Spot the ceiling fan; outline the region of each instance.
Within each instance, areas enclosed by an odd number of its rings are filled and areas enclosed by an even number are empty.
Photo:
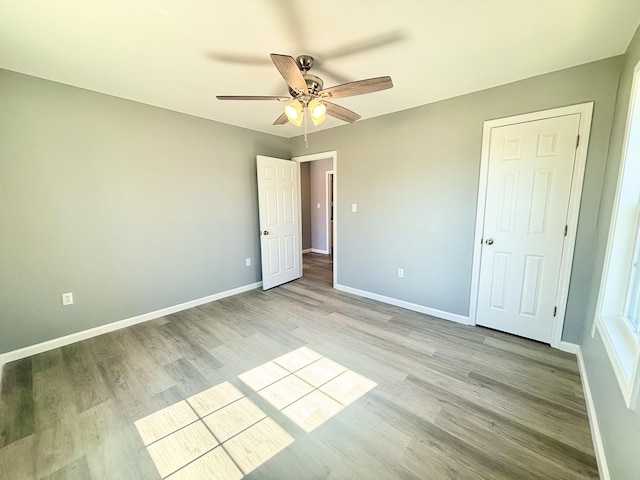
[[[300,55],[295,60],[292,56],[277,54],[270,54],[271,59],[289,87],[290,97],[284,96],[216,96],[220,100],[273,100],[287,103],[282,114],[275,120],[274,125],[283,125],[288,121],[297,126],[301,125],[307,110],[314,125],[318,125],[324,121],[328,115],[350,123],[359,119],[360,115],[350,110],[329,101],[330,99],[341,98],[375,92],[394,87],[389,76],[379,77],[346,83],[325,89],[322,79],[308,72],[313,67],[314,59],[311,55]]]

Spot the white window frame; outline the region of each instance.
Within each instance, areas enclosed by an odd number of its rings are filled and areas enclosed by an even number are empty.
[[[636,229],[636,237],[634,249],[634,258],[629,283],[630,287],[628,291],[628,295],[626,311],[633,328],[636,333],[640,333],[640,212],[638,212],[638,219]],[[640,200],[639,202],[638,208],[640,211]],[[638,180],[640,183],[640,178]]]
[[[603,341],[628,408],[637,408],[640,394],[640,334],[629,318],[632,303],[631,299],[634,282],[639,282],[640,269],[637,265],[640,253],[640,188],[639,184],[640,174],[640,61],[634,71],[622,155],[611,223],[592,336],[598,331]]]

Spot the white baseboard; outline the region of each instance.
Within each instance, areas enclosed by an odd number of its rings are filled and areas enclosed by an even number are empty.
[[[309,248],[307,249],[302,250],[303,255],[304,254],[307,253],[311,253],[313,249]]]
[[[611,480],[603,444],[596,412],[592,397],[584,360],[580,346],[577,347],[577,355],[579,370],[583,388],[592,437],[599,472],[601,480]]]
[[[262,282],[257,282],[229,290],[179,304],[100,326],[36,344],[5,353],[0,355],[0,366],[10,362],[18,360],[100,335],[158,318],[234,295],[258,288],[262,285]]]
[[[580,348],[579,345],[575,344],[569,342],[561,341],[559,345],[558,344],[558,349],[564,352],[575,354],[576,356]]]
[[[469,317],[443,311],[420,305],[362,290],[357,289],[339,284],[335,284],[334,288],[338,290],[379,301],[388,304],[425,314],[435,317],[467,325],[471,325]]]
[[[329,254],[330,252],[326,250],[314,249],[313,247],[311,250],[312,253],[325,254]]]

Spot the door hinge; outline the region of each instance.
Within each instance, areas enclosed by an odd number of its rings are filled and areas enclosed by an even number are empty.
[[[557,311],[557,306],[554,307],[553,316],[556,317]]]
[[[565,225],[564,234],[564,236],[567,236],[568,232],[568,225]]]
[[[580,141],[580,136],[579,134],[577,135],[576,148],[578,148]]]

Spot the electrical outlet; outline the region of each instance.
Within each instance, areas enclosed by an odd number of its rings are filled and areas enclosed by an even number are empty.
[[[320,209],[321,208],[321,204],[319,203],[317,203],[316,206],[317,209]]]
[[[353,213],[356,213],[357,211],[357,205],[358,204],[354,203],[351,205],[351,209]]]
[[[71,305],[74,303],[73,299],[73,295],[70,291],[69,293],[65,293],[61,294],[62,301],[62,305],[65,306]]]
[[[245,266],[250,266],[251,264],[251,258],[246,258],[245,261]]]
[[[400,268],[398,268],[397,273],[398,278],[404,278],[404,269]]]

